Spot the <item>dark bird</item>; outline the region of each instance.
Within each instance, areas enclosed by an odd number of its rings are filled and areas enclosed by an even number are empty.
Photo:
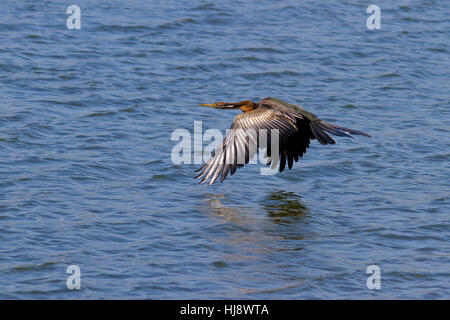
[[[202,183],[207,182],[209,178],[211,186],[219,176],[222,183],[230,172],[232,176],[237,169],[248,163],[258,151],[260,147],[267,147],[266,155],[269,159],[268,165],[277,161],[278,157],[272,155],[271,135],[272,129],[278,129],[279,153],[279,171],[281,172],[285,169],[286,161],[290,170],[294,161],[298,161],[306,151],[309,146],[311,139],[316,139],[323,145],[336,143],[328,134],[352,138],[351,134],[371,137],[368,134],[325,122],[320,119],[315,115],[298,106],[284,102],[278,99],[269,97],[264,99],[257,103],[247,100],[235,103],[218,102],[214,104],[201,104],[199,105],[221,109],[241,109],[243,113],[236,116],[230,129],[225,138],[212,157],[196,171],[201,171],[196,178],[200,178]],[[263,128],[267,134],[266,145],[262,146],[259,133]]]

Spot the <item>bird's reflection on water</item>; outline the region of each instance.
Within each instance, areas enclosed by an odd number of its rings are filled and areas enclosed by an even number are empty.
[[[308,209],[301,201],[301,197],[293,192],[279,191],[270,193],[262,202],[262,206],[271,218],[277,223],[289,223],[295,220],[300,219],[309,213]]]
[[[300,196],[292,192],[288,192],[283,191],[270,192],[258,201],[259,205],[251,207],[245,207],[237,205],[233,205],[233,201],[223,194],[207,194],[207,210],[210,215],[218,220],[216,233],[212,233],[213,241],[222,242],[224,241],[230,244],[242,245],[248,248],[252,247],[255,250],[301,250],[301,245],[297,240],[303,240],[311,233],[308,229],[308,224],[305,220],[309,212],[308,208],[301,202]]]
[[[277,223],[291,223],[304,217],[310,212],[304,203],[302,203],[300,196],[292,192],[291,192],[281,190],[268,193],[264,198],[259,201],[260,207],[262,209],[267,213],[266,217],[269,217],[272,222]],[[207,194],[207,202],[210,209],[212,209],[211,214],[222,217],[229,221],[239,222],[241,220],[249,220],[249,214],[255,214],[260,213],[260,210],[253,208],[227,205],[228,199],[224,194]]]
[[[289,270],[294,265],[293,261],[302,261],[303,251],[305,247],[305,241],[311,237],[308,220],[309,210],[297,194],[283,190],[269,193],[260,199],[256,199],[257,205],[245,207],[238,205],[230,195],[218,194],[206,194],[207,212],[217,221],[215,228],[208,233],[212,242],[218,245],[214,265],[226,268],[230,265],[237,265],[242,272],[228,274],[221,272],[221,276],[224,281],[233,281],[243,294],[273,292],[305,286],[305,280],[301,275],[285,277],[285,270]]]

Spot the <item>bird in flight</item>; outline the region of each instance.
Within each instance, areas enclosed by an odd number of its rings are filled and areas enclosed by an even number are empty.
[[[211,186],[220,176],[220,181],[224,182],[229,172],[232,176],[237,169],[248,163],[261,148],[266,147],[266,155],[269,159],[268,164],[279,162],[279,171],[281,172],[285,169],[286,161],[290,170],[294,161],[296,162],[303,156],[310,144],[310,140],[315,139],[321,144],[336,144],[329,134],[352,138],[351,134],[371,137],[363,132],[324,122],[315,115],[298,106],[270,97],[264,99],[257,103],[247,100],[236,103],[217,102],[213,104],[201,104],[199,105],[221,109],[239,109],[244,112],[236,116],[230,129],[223,141],[216,150],[213,156],[196,171],[200,173],[195,177],[201,179],[201,183],[208,182]],[[272,149],[276,150],[272,144],[271,132],[276,132],[278,136],[278,154],[272,154]],[[267,135],[265,143],[263,147],[260,134],[263,130]]]

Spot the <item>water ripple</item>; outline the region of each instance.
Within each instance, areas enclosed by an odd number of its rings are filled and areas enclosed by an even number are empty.
[[[33,3],[9,0],[0,4],[2,44],[0,51],[0,156],[0,299],[93,299],[114,298],[161,299],[206,298],[262,299],[347,298],[370,299],[449,299],[448,265],[450,230],[449,110],[448,1],[419,1],[413,5],[386,2],[382,7],[382,30],[366,30],[366,5],[347,2],[240,1],[236,3],[193,1],[155,3],[81,0],[82,30],[68,30],[65,25],[66,14],[56,2]],[[335,146],[322,146],[315,142],[292,170],[272,176],[259,175],[259,165],[246,166],[222,184],[206,187],[192,178],[200,164],[176,165],[171,160],[173,130],[183,128],[193,133],[194,121],[203,121],[203,129],[228,129],[237,112],[201,109],[196,103],[264,98],[271,95],[300,105],[328,121],[371,133],[372,139],[338,139]],[[82,290],[66,290],[66,267],[75,264],[82,268]],[[368,290],[366,268],[373,263],[381,266],[382,290]]]

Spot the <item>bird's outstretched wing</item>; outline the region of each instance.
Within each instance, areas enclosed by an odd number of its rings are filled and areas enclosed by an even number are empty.
[[[325,122],[320,119],[314,114],[296,105],[291,104],[275,98],[270,97],[263,99],[260,103],[261,105],[274,110],[278,113],[280,113],[292,115],[298,119],[297,122],[298,128],[307,136],[307,131],[311,132],[310,139],[317,139],[322,144],[334,144],[335,142],[327,133],[327,132],[337,136],[340,136],[352,138],[351,134],[371,137],[366,133],[351,129]]]
[[[263,107],[270,109],[275,113],[295,119],[296,125],[298,130],[290,135],[285,142],[280,142],[279,153],[280,151],[280,162],[279,171],[281,172],[285,169],[286,161],[290,170],[294,161],[296,162],[303,156],[310,144],[310,140],[317,139],[319,143],[324,145],[329,144],[335,144],[334,139],[328,134],[352,138],[351,134],[369,136],[369,135],[363,132],[328,123],[323,121],[314,114],[296,105],[291,104],[275,98],[270,97],[262,100],[259,104]],[[270,148],[268,146],[268,156],[271,157]]]
[[[271,138],[271,129],[277,129],[281,149],[283,144],[288,144],[289,136],[298,131],[296,123],[296,118],[290,114],[283,114],[276,111],[269,107],[260,106],[258,109],[237,115],[230,129],[222,143],[217,149],[213,157],[196,171],[201,171],[196,178],[202,178],[201,183],[207,182],[210,178],[210,185],[214,183],[219,176],[221,183],[227,176],[229,172],[232,176],[238,167],[241,167],[254,157],[260,147],[259,133],[261,129],[266,129],[265,133],[267,133],[266,139],[269,156],[270,156]]]

